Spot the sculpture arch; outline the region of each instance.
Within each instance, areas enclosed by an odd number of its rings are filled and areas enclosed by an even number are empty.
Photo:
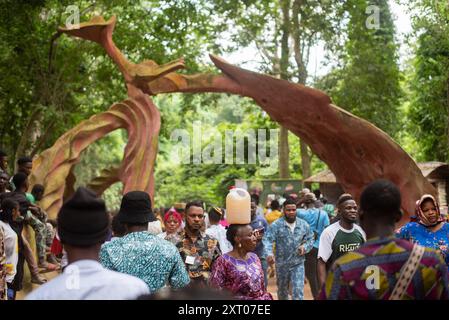
[[[345,191],[353,194],[357,200],[364,186],[373,180],[381,178],[389,179],[398,185],[402,194],[402,206],[406,213],[401,222],[406,222],[409,214],[414,211],[414,202],[424,193],[436,194],[435,189],[423,176],[413,159],[392,139],[384,132],[368,122],[332,104],[330,98],[324,93],[318,90],[240,68],[212,55],[211,60],[222,73],[218,75],[210,74],[184,75],[173,72],[185,66],[182,59],[160,66],[149,59],[137,65],[127,60],[113,42],[112,35],[116,21],[115,16],[106,21],[101,17],[95,17],[90,21],[71,28],[58,28],[59,32],[99,43],[121,71],[128,89],[128,97],[138,105],[150,107],[151,119],[151,139],[141,145],[146,148],[144,157],[132,146],[136,146],[136,142],[128,142],[132,151],[124,159],[120,173],[125,185],[125,190],[145,190],[153,196],[154,186],[153,173],[157,150],[157,137],[160,125],[160,114],[147,95],[178,92],[219,92],[235,94],[252,98],[274,120],[304,140],[318,157],[327,164]],[[50,211],[50,216],[55,216],[62,202],[62,197],[58,198],[64,188],[64,177],[69,166],[76,162],[79,153],[71,154],[62,146],[57,147],[58,141],[53,147],[43,152],[34,162],[33,181],[43,181],[47,188],[43,202],[44,208]],[[133,169],[130,156],[138,156],[138,159],[147,159],[148,163],[140,163],[142,167]],[[101,127],[90,131],[97,137],[109,130]],[[149,183],[136,183],[141,173],[150,174],[145,180]],[[52,166],[47,157],[59,159],[60,167]],[[121,103],[121,111],[126,114],[129,104]],[[85,142],[79,141],[72,146],[85,146]],[[86,143],[92,142],[87,135],[79,135],[86,139]],[[51,153],[58,149],[58,157]],[[111,123],[111,130],[118,125]],[[321,127],[320,123],[332,123]],[[56,175],[58,169],[62,176]],[[146,126],[136,125],[141,129]]]
[[[124,183],[124,192],[135,190],[143,190],[152,195],[154,191],[153,171],[157,153],[157,141],[160,125],[160,113],[147,96],[143,95],[141,100],[131,99],[115,104],[107,111],[93,116],[88,120],[82,122],[59,138],[53,146],[40,154],[33,162],[34,169],[30,178],[32,184],[39,182],[45,185],[45,195],[41,202],[41,206],[46,210],[50,217],[54,218],[62,205],[66,184],[66,180],[73,167],[79,162],[81,154],[89,145],[116,129],[122,128],[128,131],[128,141],[121,166],[117,170],[117,178]]]

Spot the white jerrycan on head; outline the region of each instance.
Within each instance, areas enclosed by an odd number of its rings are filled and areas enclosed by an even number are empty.
[[[251,221],[251,206],[250,195],[247,190],[239,188],[235,188],[230,190],[226,198],[226,219],[229,224],[249,224]]]

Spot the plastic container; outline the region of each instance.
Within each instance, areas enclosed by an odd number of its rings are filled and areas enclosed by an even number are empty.
[[[250,194],[244,189],[239,188],[235,188],[230,190],[226,198],[226,219],[229,224],[249,224],[251,221],[251,215]]]

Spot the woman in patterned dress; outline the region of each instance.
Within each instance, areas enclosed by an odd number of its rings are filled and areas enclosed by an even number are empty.
[[[212,286],[229,290],[237,299],[244,300],[272,300],[271,294],[266,291],[264,283],[264,275],[260,260],[254,252],[257,242],[256,238],[250,225],[233,225],[228,226],[227,235],[227,239],[233,246],[233,250],[219,257],[212,266],[210,282]]]
[[[408,223],[397,231],[397,237],[405,239],[426,247],[433,248],[440,252],[449,267],[449,225],[442,216],[437,202],[432,195],[427,194],[420,197],[422,198],[416,202],[416,213],[417,221]]]

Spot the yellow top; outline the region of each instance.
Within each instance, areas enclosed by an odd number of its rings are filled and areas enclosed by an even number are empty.
[[[265,217],[269,225],[275,221],[281,217],[282,217],[283,213],[277,210],[272,210],[272,211],[266,214]]]

